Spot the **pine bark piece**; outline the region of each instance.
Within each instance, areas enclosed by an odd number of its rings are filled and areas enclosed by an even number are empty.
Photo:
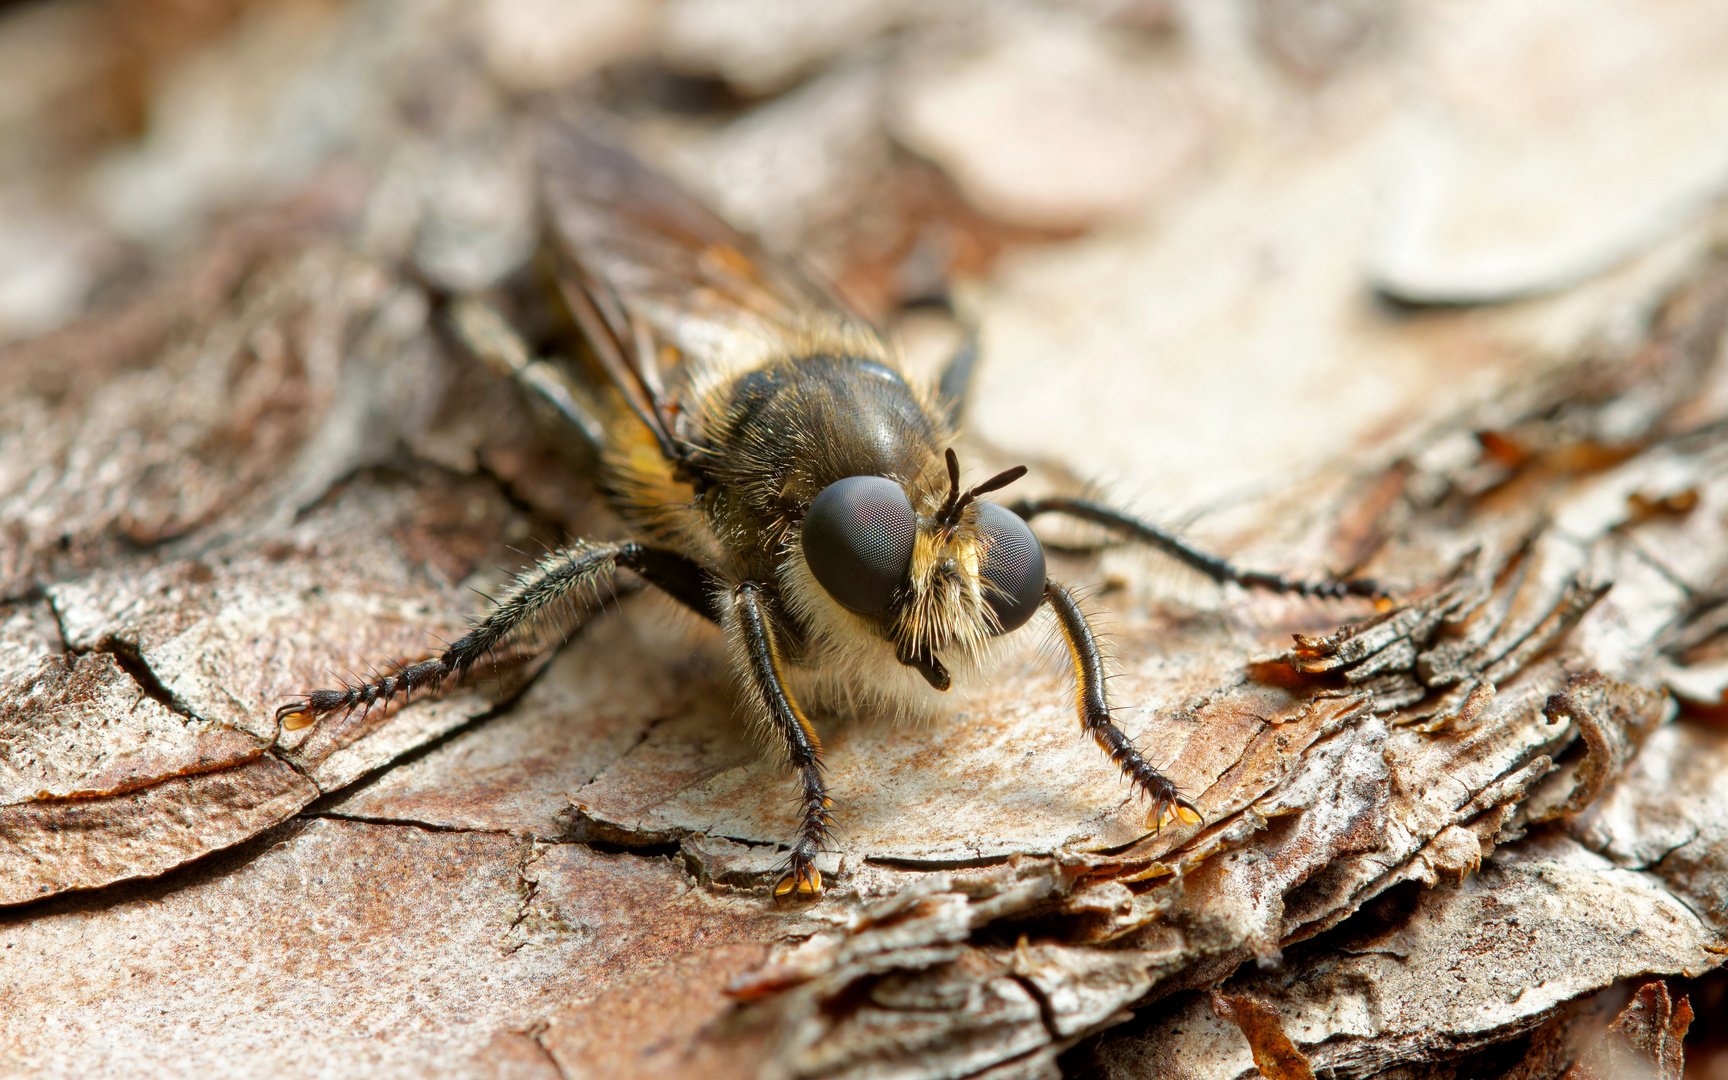
[[[473,1075],[487,1062],[509,1064],[529,1049],[512,1040],[582,995],[658,964],[737,947],[776,932],[809,933],[799,916],[704,893],[665,861],[604,855],[571,845],[547,851],[505,835],[317,820],[291,824],[231,856],[217,856],[167,883],[132,883],[104,893],[95,906],[82,897],[52,900],[0,925],[7,976],[0,984],[8,1069],[22,1074],[65,1075],[122,1069],[143,1075],[183,1074],[189,1066],[232,1076],[363,1070],[403,1077]]]
[[[290,766],[267,754],[238,766],[164,780],[151,786],[117,795],[34,801],[0,808],[0,906],[34,902],[64,891],[95,888],[130,879],[155,876],[210,853],[228,848],[292,817],[315,798],[318,790]]]
[[[1630,977],[1651,973],[1696,974],[1718,965],[1714,933],[1647,873],[1617,870],[1571,841],[1529,842],[1506,849],[1461,883],[1440,885],[1415,895],[1413,910],[1400,912],[1397,897],[1388,897],[1359,929],[1347,925],[1323,947],[1290,954],[1283,972],[1246,972],[1224,984],[1223,993],[1254,996],[1284,1015],[1284,1029],[1317,1070],[1344,1078],[1365,1077],[1396,1064],[1443,1060],[1533,1028],[1566,1002]],[[1195,996],[1146,1035],[1108,1035],[1097,1056],[1111,1080],[1139,1077],[1234,1078],[1246,1075],[1255,1063],[1245,1046],[1220,1038],[1209,1001]]]
[[[572,644],[559,654],[510,711],[412,761],[402,763],[330,807],[346,817],[422,822],[433,826],[497,830],[549,839],[566,836],[571,823],[564,813],[569,797],[641,743],[653,726],[693,707],[705,690],[713,694],[712,673],[690,653],[690,627],[650,596],[632,596],[572,636]]]
[[[246,839],[288,818],[316,797],[469,720],[525,674],[511,671],[472,690],[389,710],[345,716],[283,739],[273,709],[291,694],[330,680],[329,662],[345,654],[354,666],[420,655],[460,630],[452,589],[427,572],[421,560],[463,573],[491,546],[511,511],[491,486],[438,480],[417,486],[356,482],[277,541],[249,541],[197,558],[96,573],[46,590],[74,653],[41,655],[0,687],[0,730],[9,747],[0,775],[11,814],[6,904],[162,871]]]
[[[363,671],[394,658],[421,657],[461,629],[455,589],[427,572],[442,563],[461,577],[492,542],[508,513],[500,495],[484,486],[435,481],[423,487],[360,480],[279,537],[246,542],[196,558],[100,572],[48,589],[73,650],[119,646],[136,654],[168,693],[194,715],[231,725],[272,744],[279,739],[274,709],[294,694],[341,677],[344,668]],[[386,720],[382,709],[370,716],[339,721],[281,741],[299,763],[310,769]],[[327,788],[341,785],[334,777],[321,781]]]
[[[1214,1015],[1234,1023],[1249,1043],[1255,1066],[1266,1080],[1314,1080],[1313,1069],[1306,1055],[1299,1050],[1284,1031],[1279,1013],[1264,1003],[1251,997],[1226,995],[1215,990],[1209,996]]]
[[[152,696],[114,653],[57,653],[20,647],[9,651],[23,659],[0,684],[0,885],[0,905],[28,903],[65,890],[95,888],[126,879],[151,876],[239,842],[294,815],[316,796],[316,789],[289,766],[268,754],[267,744],[242,731],[178,712]],[[5,623],[9,642],[19,646],[22,622],[12,618]]]
[[[704,1080],[711,1077],[748,1075],[767,1053],[762,1031],[731,1015],[733,1003],[723,992],[730,981],[760,965],[768,949],[762,943],[727,944],[624,975],[578,1005],[562,1010],[550,1020],[539,1039],[563,1076],[653,1080]]]
[[[1569,833],[1585,846],[1623,868],[1644,870],[1658,877],[1718,931],[1728,926],[1728,784],[1728,731],[1683,720],[1655,730],[1618,783],[1599,802],[1565,824]]]
[[[150,696],[111,653],[49,655],[0,685],[0,808],[25,803],[116,795],[150,786],[171,778],[241,766],[263,754],[268,744],[234,728],[179,714]]]
[[[332,418],[348,340],[377,311],[391,283],[376,267],[329,241],[310,240],[277,223],[234,227],[213,241],[194,266],[161,286],[136,306],[5,350],[0,368],[12,373],[0,420],[0,596],[18,595],[32,584],[104,566],[139,546],[153,546],[217,524],[235,525],[306,478],[282,464],[295,461]]]
[[[1586,746],[1585,757],[1570,770],[1570,791],[1559,785],[1565,797],[1556,802],[1552,795],[1527,807],[1526,816],[1533,823],[1576,815],[1595,802],[1609,782],[1618,777],[1653,729],[1674,716],[1673,702],[1661,693],[1607,682],[1597,672],[1571,677],[1565,690],[1550,697],[1543,710],[1545,716],[1556,722],[1564,720],[1576,725]]]

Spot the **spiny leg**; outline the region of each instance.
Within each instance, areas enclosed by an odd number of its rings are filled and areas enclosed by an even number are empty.
[[[822,774],[821,747],[813,728],[785,686],[769,605],[760,586],[746,582],[733,592],[734,630],[747,667],[750,684],[771,726],[784,742],[789,761],[800,783],[801,824],[792,844],[787,869],[774,888],[777,897],[794,893],[804,896],[818,896],[824,886],[813,858],[824,848],[832,826],[831,804]]]
[[[1021,500],[1008,507],[1027,521],[1041,514],[1058,513],[1099,525],[1126,539],[1145,544],[1173,558],[1218,583],[1234,583],[1244,587],[1305,596],[1332,598],[1351,596],[1377,598],[1388,595],[1383,587],[1370,579],[1310,582],[1291,579],[1282,575],[1244,570],[1221,558],[1196,549],[1170,532],[1099,503],[1082,499],[1054,497],[1036,500]]]
[[[496,309],[477,298],[464,297],[453,300],[448,307],[448,327],[459,342],[496,374],[513,380],[533,399],[543,404],[560,422],[597,453],[604,444],[604,427],[593,404],[562,366],[532,357],[529,346]]]
[[[519,575],[507,588],[494,610],[439,656],[353,686],[313,691],[277,709],[277,718],[288,731],[306,727],[330,713],[389,704],[396,695],[441,686],[448,678],[464,678],[482,657],[543,624],[549,615],[569,616],[570,609],[595,605],[612,586],[617,566],[625,566],[712,621],[718,622],[718,611],[704,570],[682,555],[633,542],[605,543],[578,542],[540,559],[535,566]]]
[[[1077,708],[1081,724],[1125,775],[1152,800],[1146,824],[1156,829],[1172,818],[1191,824],[1201,820],[1199,813],[1179,792],[1175,784],[1147,762],[1112,718],[1106,692],[1103,657],[1089,622],[1070,591],[1053,581],[1046,581],[1045,598],[1056,615],[1075,668]]]
[[[951,429],[959,430],[970,396],[972,378],[980,353],[978,327],[957,310],[947,277],[945,253],[936,258],[939,252],[920,242],[901,270],[911,270],[913,281],[902,282],[911,288],[899,303],[902,313],[920,310],[939,312],[951,319],[964,335],[962,342],[946,360],[939,374],[936,396]]]
[[[979,342],[975,330],[968,332],[966,339],[945,364],[940,374],[937,391],[950,427],[956,429],[960,427],[970,396],[972,377],[979,354]]]

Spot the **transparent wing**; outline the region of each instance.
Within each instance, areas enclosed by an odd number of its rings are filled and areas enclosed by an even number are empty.
[[[556,242],[561,288],[604,368],[669,453],[675,444],[675,418],[692,387],[747,370],[795,350],[843,350],[877,359],[887,354],[879,335],[825,290],[770,255],[673,183],[619,148],[577,128],[552,127],[542,145],[542,192]]]

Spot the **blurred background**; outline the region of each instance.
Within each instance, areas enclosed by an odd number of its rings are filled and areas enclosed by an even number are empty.
[[[748,229],[827,276],[868,316],[896,324],[915,364],[953,348],[955,327],[898,312],[947,288],[986,343],[972,433],[1022,458],[1117,485],[1150,507],[1188,517],[1265,489],[1291,470],[1396,441],[1560,357],[1620,348],[1640,335],[1655,300],[1722,237],[1728,173],[1728,4],[1688,0],[868,0],[37,0],[0,7],[0,342],[34,336],[125,301],[244,210],[273,206],[305,226],[338,233],[367,257],[453,290],[488,289],[520,270],[536,244],[531,118],[596,108],[612,114],[632,144]]]

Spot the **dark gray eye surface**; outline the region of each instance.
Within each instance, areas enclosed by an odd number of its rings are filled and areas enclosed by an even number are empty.
[[[802,530],[804,557],[816,579],[837,602],[861,614],[881,614],[890,608],[896,590],[904,583],[910,563],[916,531],[916,519],[906,493],[896,481],[876,476],[854,476],[831,483],[813,500]]]
[[[978,501],[976,525],[986,544],[981,573],[986,580],[985,597],[998,619],[1001,633],[1010,632],[1025,624],[1041,603],[1046,581],[1046,564],[1041,545],[1027,523],[1015,513],[995,503]]]

